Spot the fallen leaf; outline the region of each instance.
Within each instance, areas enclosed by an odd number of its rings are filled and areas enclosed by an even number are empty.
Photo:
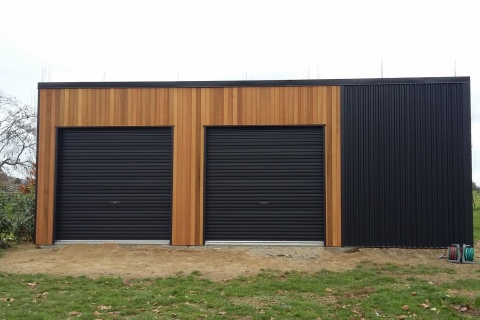
[[[36,282],[31,282],[26,284],[33,289],[36,288],[37,284]]]
[[[119,315],[120,313],[120,311],[114,311],[112,312],[108,312],[108,314],[113,315]]]
[[[96,309],[101,310],[107,310],[111,309],[111,306],[100,305],[96,307],[98,308]]]
[[[417,296],[417,292],[411,292],[410,294],[413,296]]]
[[[429,305],[425,303],[420,304],[418,305],[426,309],[429,308]]]
[[[434,307],[429,310],[433,311],[436,311],[437,309]]]
[[[403,305],[401,308],[404,310],[409,310],[409,306],[407,305]]]
[[[101,313],[97,311],[95,311],[94,310],[93,315],[97,316],[101,315]]]
[[[326,288],[325,291],[328,292],[332,292],[334,291],[330,288]]]
[[[354,309],[351,309],[352,312],[356,314],[361,315],[361,313]]]
[[[453,305],[452,308],[457,311],[459,311],[461,308],[461,306],[459,305]]]
[[[225,315],[227,313],[225,311],[221,311],[217,314],[221,315]]]
[[[401,315],[396,318],[402,320],[407,318],[407,316],[405,315]]]
[[[468,308],[467,307],[463,307],[459,310],[462,312],[468,311]]]
[[[157,307],[157,309],[152,309],[152,312],[156,314],[160,313],[160,311]]]
[[[77,311],[72,311],[68,313],[70,314],[68,315],[73,316],[81,316],[82,313]]]

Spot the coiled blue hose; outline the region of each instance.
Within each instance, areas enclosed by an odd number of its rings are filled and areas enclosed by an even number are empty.
[[[464,256],[464,260],[467,261],[473,262],[474,258],[474,248],[472,247],[466,247],[464,250],[463,254]]]

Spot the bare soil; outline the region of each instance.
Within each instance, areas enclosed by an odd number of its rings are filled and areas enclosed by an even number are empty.
[[[6,272],[32,274],[38,273],[79,276],[83,275],[94,278],[102,276],[117,276],[125,279],[140,278],[163,277],[181,274],[189,274],[194,271],[199,271],[202,276],[217,281],[227,280],[239,276],[247,276],[256,274],[266,269],[285,271],[295,270],[309,272],[315,272],[324,269],[332,271],[343,271],[355,268],[358,264],[367,262],[381,265],[389,263],[405,266],[425,265],[455,269],[455,274],[444,273],[445,280],[452,281],[452,276],[462,278],[467,277],[480,279],[480,265],[452,264],[438,257],[444,254],[445,249],[403,249],[298,247],[187,247],[128,245],[106,243],[97,245],[87,244],[78,244],[38,248],[32,244],[22,244],[5,251],[0,261],[0,271]],[[439,274],[431,281],[441,281],[443,275]]]

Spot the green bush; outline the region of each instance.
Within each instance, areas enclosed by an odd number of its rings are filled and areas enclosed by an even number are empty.
[[[4,246],[9,242],[31,241],[33,239],[34,229],[35,192],[25,193],[16,193],[10,194],[0,191],[0,244]]]

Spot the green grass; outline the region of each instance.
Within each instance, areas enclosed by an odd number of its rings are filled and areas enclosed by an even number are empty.
[[[214,282],[202,278],[198,271],[189,275],[155,279],[146,279],[125,281],[119,278],[107,278],[91,279],[84,277],[64,277],[41,275],[21,275],[0,273],[0,319],[91,319],[95,318],[110,319],[243,319],[288,319],[375,318],[379,316],[392,319],[403,315],[410,316],[417,315],[419,319],[444,319],[461,318],[469,313],[480,311],[480,280],[473,279],[433,285],[420,277],[426,274],[433,275],[446,272],[446,268],[424,267],[375,266],[363,262],[355,270],[344,272],[321,271],[313,275],[299,272],[280,272],[267,270],[253,277],[240,277],[226,282]],[[460,313],[451,307],[457,304],[468,304],[473,308],[465,314]],[[451,295],[451,289],[456,289],[460,294]],[[409,310],[401,309],[408,304]],[[420,305],[427,304],[428,309]],[[469,294],[462,294],[467,289]]]
[[[473,210],[474,222],[474,241],[476,242],[480,241],[480,192],[478,189],[477,191],[473,191],[473,195],[474,201],[475,206]]]
[[[380,264],[364,261],[355,270],[343,272],[322,271],[312,275],[299,272],[279,272],[265,269],[261,274],[250,277],[240,277],[226,282],[215,282],[202,278],[198,270],[187,276],[179,275],[175,277],[124,281],[120,278],[106,278],[92,279],[85,277],[66,277],[42,275],[23,275],[0,273],[0,319],[158,319],[327,319],[335,318],[344,319],[376,318],[380,317],[393,319],[405,316],[420,319],[443,319],[480,317],[480,280],[473,278],[446,282],[425,280],[427,274],[429,280],[441,275],[443,279],[456,274],[455,269],[443,266],[439,267],[421,265],[408,267],[391,264]],[[474,233],[477,242],[480,238],[480,192],[475,192]],[[471,309],[462,313],[455,311],[453,306],[469,305]],[[401,309],[406,304],[409,310]],[[0,257],[4,254],[0,249]]]

